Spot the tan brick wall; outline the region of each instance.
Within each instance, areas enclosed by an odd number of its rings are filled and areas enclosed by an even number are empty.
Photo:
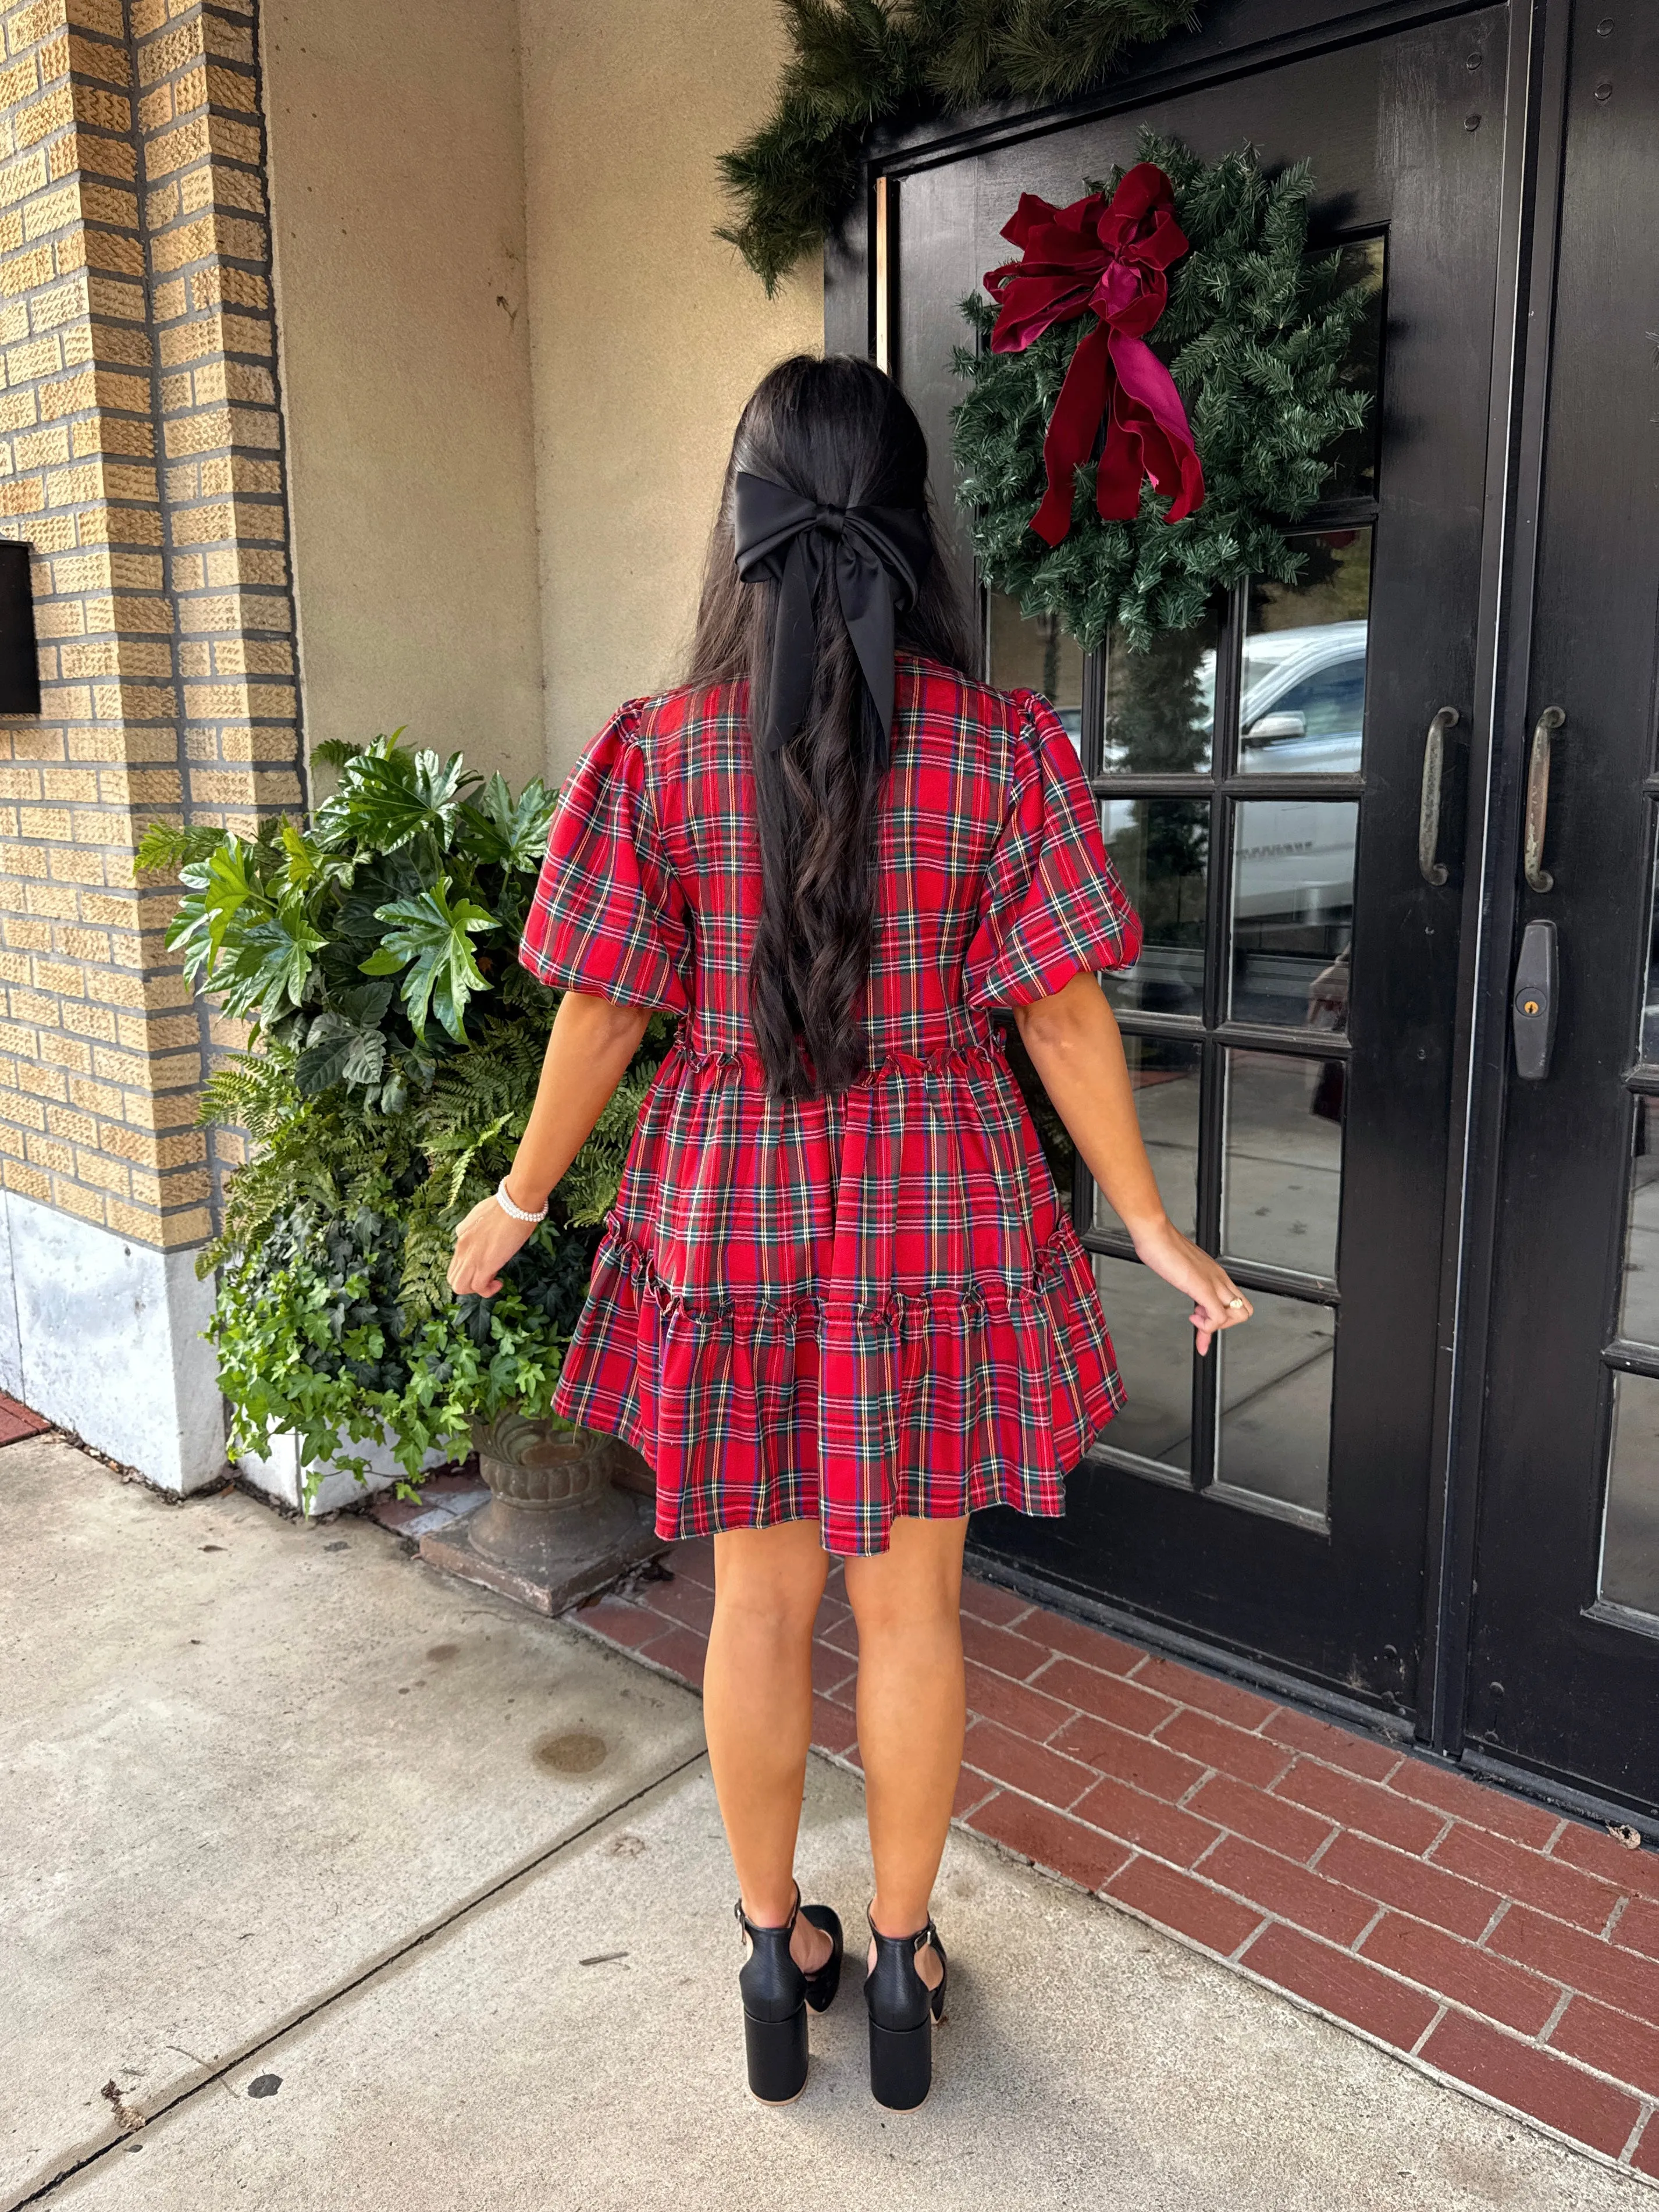
[[[147,1245],[189,1245],[208,1235],[215,1166],[195,1120],[208,1030],[161,936],[174,899],[167,885],[135,878],[135,845],[151,820],[183,817],[243,828],[302,800],[283,468],[252,0],[36,0],[0,18],[0,533],[32,544],[43,693],[40,719],[0,721],[0,1166],[9,1187]]]

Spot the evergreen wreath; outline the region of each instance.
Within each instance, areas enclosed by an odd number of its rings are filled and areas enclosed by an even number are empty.
[[[1092,90],[1109,77],[1125,48],[1159,39],[1194,21],[1191,0],[780,0],[790,48],[772,114],[757,133],[720,160],[724,179],[739,204],[739,220],[717,234],[737,246],[771,293],[792,265],[833,232],[855,199],[866,137],[883,123],[1012,100],[1042,104]]]
[[[957,349],[954,365],[972,387],[954,411],[954,454],[982,576],[992,590],[1016,598],[1026,616],[1052,614],[1089,651],[1118,624],[1131,648],[1144,650],[1154,635],[1197,623],[1212,594],[1252,575],[1293,585],[1307,559],[1285,535],[1316,504],[1335,467],[1332,442],[1364,424],[1369,403],[1348,361],[1351,337],[1371,295],[1366,282],[1344,282],[1339,252],[1308,254],[1308,210],[1314,182],[1305,161],[1267,178],[1251,147],[1207,165],[1179,143],[1142,131],[1141,156],[1165,171],[1190,251],[1170,270],[1168,305],[1147,338],[1180,392],[1203,471],[1206,496],[1197,511],[1172,524],[1162,520],[1170,503],[1144,483],[1135,520],[1104,521],[1095,509],[1095,464],[1078,468],[1070,531],[1052,550],[1029,526],[1045,491],[1044,436],[1072,356],[1087,331],[1089,318],[1056,324],[1022,352],[992,354],[987,345],[997,309],[981,295],[963,303],[979,345]],[[1114,193],[1125,172],[1117,168],[1096,189]]]

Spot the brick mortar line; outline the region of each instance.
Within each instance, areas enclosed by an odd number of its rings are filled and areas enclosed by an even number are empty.
[[[1543,1853],[1494,1831],[1482,1829],[1478,1823],[1455,1814],[1445,1815],[1446,1825],[1434,1844],[1418,1852],[1371,1834],[1356,1824],[1319,1808],[1302,1805],[1296,1801],[1281,1796],[1275,1787],[1255,1784],[1231,1775],[1224,1769],[1211,1767],[1200,1780],[1192,1784],[1181,1800],[1174,1801],[1156,1797],[1150,1792],[1142,1790],[1126,1776],[1109,1776],[1105,1770],[1095,1770],[1104,1778],[1113,1778],[1156,1804],[1166,1806],[1172,1804],[1185,1811],[1187,1799],[1215,1779],[1235,1781],[1242,1788],[1253,1790],[1267,1801],[1296,1811],[1307,1813],[1309,1816],[1333,1825],[1333,1832],[1306,1860],[1297,1860],[1266,1844],[1260,1844],[1243,1832],[1228,1828],[1224,1824],[1200,1811],[1194,1812],[1192,1815],[1221,1829],[1223,1834],[1235,1834],[1294,1867],[1305,1871],[1318,1871],[1322,1863],[1342,1835],[1352,1835],[1378,1849],[1390,1852],[1404,1864],[1422,1866],[1443,1875],[1449,1880],[1478,1889],[1484,1889],[1497,1899],[1492,1915],[1479,1936],[1469,1937],[1452,1930],[1442,1931],[1476,1949],[1486,1950],[1490,1936],[1501,1923],[1513,1903],[1519,1902],[1555,1925],[1569,1929],[1591,1941],[1607,1942],[1607,1928],[1622,1916],[1623,1909],[1632,1901],[1628,1894],[1620,1897],[1618,1909],[1601,1930],[1594,1929],[1525,1899],[1516,1899],[1504,1891],[1493,1889],[1491,1884],[1458,1872],[1426,1856],[1426,1851],[1434,1849],[1454,1827],[1463,1827],[1477,1834],[1492,1834],[1501,1841],[1513,1844],[1515,1849],[1526,1852],[1529,1856],[1583,1875],[1586,1880],[1606,1883],[1606,1877],[1589,1873],[1569,1862],[1553,1858],[1546,1860]],[[1080,1824],[1093,1828],[1094,1824],[1084,1820],[1068,1808],[1056,1806],[1050,1801],[1039,1798],[1017,1784],[1000,1781],[1000,1786],[1050,1809],[1064,1814],[1066,1818],[1079,1820]],[[1609,1949],[1618,1948],[1622,1954],[1636,1958],[1645,1958],[1646,1954],[1609,1944]],[[1200,1863],[1217,1848],[1217,1844],[1207,1845],[1194,1865]],[[1347,1774],[1347,1770],[1328,1765],[1327,1770],[1340,1774]],[[1093,1718],[1098,1717],[1079,1711],[1073,1717]],[[1403,1793],[1397,1793],[1404,1803],[1416,1803],[1421,1801],[1405,1798]],[[1056,1734],[1068,1723],[1057,1724]],[[1182,1708],[1201,1713],[1202,1708]],[[1045,1741],[1044,1747],[1052,1743],[1052,1736]],[[1342,1882],[1340,1887],[1351,1889],[1351,1885]],[[1364,1893],[1357,1890],[1352,1893],[1358,1896]],[[1310,1758],[1315,1755],[1304,1753],[1298,1755]],[[1422,1917],[1418,1915],[1407,1914],[1408,1917]],[[1438,1925],[1431,1922],[1425,1922],[1429,1925]],[[1109,1832],[1095,1830],[1103,1834]]]
[[[1479,1936],[1474,1939],[1475,1948],[1484,1950],[1488,1950],[1490,1939],[1503,1923],[1507,1916],[1513,1900],[1506,1895],[1500,1897],[1492,1916]]]

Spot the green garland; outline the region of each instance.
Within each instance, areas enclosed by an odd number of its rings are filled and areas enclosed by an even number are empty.
[[[1176,216],[1191,249],[1171,270],[1168,307],[1148,337],[1180,390],[1205,473],[1206,497],[1197,513],[1171,526],[1160,520],[1166,503],[1145,485],[1139,516],[1132,522],[1104,522],[1095,509],[1093,466],[1079,469],[1071,531],[1052,550],[1028,526],[1045,489],[1042,439],[1070,358],[1093,318],[1058,325],[1021,354],[992,355],[988,342],[996,310],[982,295],[963,302],[980,345],[957,350],[956,367],[972,388],[955,410],[954,453],[982,575],[992,589],[1018,599],[1025,615],[1052,614],[1090,651],[1117,624],[1131,647],[1142,650],[1153,635],[1196,623],[1212,594],[1251,574],[1293,584],[1307,556],[1290,546],[1284,532],[1312,508],[1333,471],[1332,441],[1364,423],[1369,398],[1351,382],[1350,339],[1371,295],[1366,282],[1344,283],[1337,252],[1309,256],[1306,240],[1312,178],[1305,162],[1267,179],[1251,148],[1207,166],[1179,143],[1142,133],[1141,154],[1170,176]]]
[[[739,221],[718,234],[737,246],[771,294],[786,271],[834,230],[855,200],[866,137],[880,124],[1011,100],[1044,104],[1092,90],[1109,77],[1125,48],[1160,39],[1194,21],[1191,0],[780,0],[791,47],[771,117],[753,137],[720,160],[724,179],[739,203]]]

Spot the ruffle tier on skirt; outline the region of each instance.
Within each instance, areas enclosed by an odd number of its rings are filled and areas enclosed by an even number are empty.
[[[834,1099],[771,1100],[750,1052],[700,1052],[677,1042],[649,1091],[552,1401],[557,1414],[624,1438],[654,1471],[657,1533],[666,1540],[813,1517],[830,1552],[864,1555],[885,1550],[895,1516],[950,1517],[1000,1503],[1050,1517],[1064,1511],[1064,1478],[1124,1400],[1088,1252],[1059,1201],[1029,1114],[994,1035],[925,1057],[894,1054]]]

